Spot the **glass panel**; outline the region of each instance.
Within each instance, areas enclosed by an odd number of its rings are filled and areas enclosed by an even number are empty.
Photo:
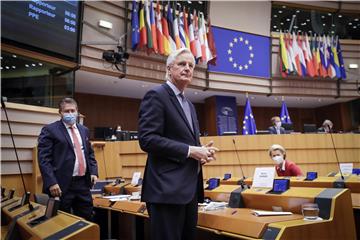
[[[6,52],[1,52],[1,80],[2,96],[6,97],[7,101],[32,105],[52,107],[57,107],[58,101],[64,97],[72,97],[74,90],[74,72],[69,68],[54,64],[49,63],[26,57]]]

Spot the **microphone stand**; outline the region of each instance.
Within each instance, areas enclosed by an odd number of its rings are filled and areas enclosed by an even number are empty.
[[[249,188],[248,187],[245,183],[244,181],[246,178],[244,174],[242,166],[239,155],[238,154],[237,148],[236,146],[235,139],[233,139],[232,138],[234,147],[236,154],[237,160],[238,160],[242,175],[242,177],[238,182],[238,183],[242,188],[243,189]]]
[[[333,133],[329,132],[332,142],[332,145],[335,152],[336,159],[338,164],[339,170],[340,176],[341,174],[341,178],[344,182],[344,177],[341,170],[340,163],[338,158],[337,151],[335,147],[335,146],[332,134]]]
[[[13,147],[14,149],[17,162],[21,177],[23,187],[25,196],[28,193],[26,189],[25,183],[23,175],[22,170],[19,159],[16,146],[15,145],[14,138],[10,124],[8,116],[7,111],[3,97],[2,95],[1,98],[1,105],[5,113],[7,123],[9,128],[10,134],[12,141]],[[33,211],[34,209],[34,208],[30,202],[29,200],[28,202],[28,206],[30,211]],[[25,202],[24,204],[26,204]]]

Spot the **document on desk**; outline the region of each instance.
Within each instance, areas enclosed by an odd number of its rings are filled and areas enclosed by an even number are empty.
[[[132,195],[114,195],[110,196],[103,196],[103,198],[107,199],[112,202],[117,201],[124,201],[128,200],[131,196]]]
[[[292,215],[292,212],[284,212],[270,211],[254,210],[252,210],[252,214],[256,216],[275,216],[288,215]]]

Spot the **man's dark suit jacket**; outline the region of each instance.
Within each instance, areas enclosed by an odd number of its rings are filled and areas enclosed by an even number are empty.
[[[269,127],[268,129],[271,135],[272,134],[277,134],[276,128],[273,126]],[[282,127],[280,127],[280,134],[286,134],[286,132],[284,128]]]
[[[202,202],[204,197],[203,186],[202,171],[200,166],[200,172],[198,175],[198,160],[187,158],[189,145],[196,146],[200,146],[199,131],[198,122],[194,106],[189,102],[192,117],[194,132],[191,129],[184,112],[178,100],[173,91],[166,83],[149,91],[145,96],[141,104],[139,114],[139,141],[141,149],[148,153],[147,163],[145,169],[142,190],[142,201],[152,203],[179,204],[188,204],[194,197],[197,192],[198,201]]]
[[[73,144],[63,122],[59,120],[46,126],[42,129],[38,139],[38,161],[43,181],[43,192],[50,194],[49,187],[58,183],[64,195],[71,184],[75,161],[75,154]],[[91,185],[91,180],[90,175],[98,175],[97,163],[94,157],[94,153],[89,140],[89,129],[82,125],[76,124],[82,139],[87,168],[86,173],[87,182],[90,189]]]

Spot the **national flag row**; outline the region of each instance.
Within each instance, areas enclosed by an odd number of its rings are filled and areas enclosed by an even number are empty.
[[[316,34],[313,36],[294,34],[280,32],[279,43],[280,69],[282,77],[285,77],[289,75],[295,75],[305,77],[327,77],[341,79],[346,79],[346,73],[339,40],[337,36],[317,36]]]
[[[203,63],[216,64],[216,49],[210,23],[206,26],[203,12],[197,12],[193,9],[193,13],[187,12],[187,8],[180,9],[175,1],[169,1],[165,6],[156,1],[156,9],[154,8],[155,2],[146,0],[139,1],[133,0],[132,5],[131,23],[132,33],[132,51],[145,50],[148,54],[153,53],[167,56],[172,52],[180,48],[189,48],[193,54],[196,60]]]

